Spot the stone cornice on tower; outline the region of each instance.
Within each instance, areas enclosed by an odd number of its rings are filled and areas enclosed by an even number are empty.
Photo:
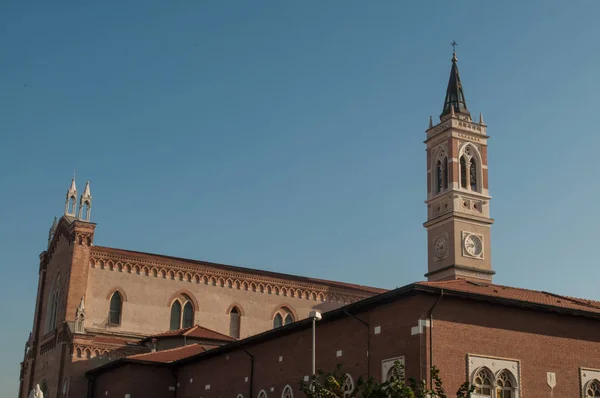
[[[327,302],[350,303],[387,291],[383,289],[303,277],[213,263],[124,250],[106,247],[94,246],[91,251],[90,267],[111,271],[132,273],[142,276],[161,278],[236,289],[316,301]]]

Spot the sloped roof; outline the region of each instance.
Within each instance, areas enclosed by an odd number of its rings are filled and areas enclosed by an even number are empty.
[[[127,360],[132,361],[159,363],[169,363],[194,355],[207,351],[218,346],[197,344],[193,344],[171,349],[147,353],[133,355],[126,357]]]
[[[321,279],[288,274],[236,266],[170,256],[150,253],[99,246],[93,246],[92,250],[100,252],[110,253],[141,258],[141,259],[154,260],[160,259],[180,262],[186,265],[199,265],[232,272],[237,272],[281,279],[329,286],[330,287],[352,290],[363,293],[380,294],[389,290],[374,287],[335,281]]]
[[[473,282],[462,279],[455,280],[432,282],[417,282],[416,285],[435,287],[449,291],[473,294],[528,303],[560,308],[570,310],[576,310],[596,313],[600,313],[600,302],[596,301],[560,295],[543,291],[538,291],[501,285]]]
[[[160,339],[160,338],[179,337],[190,337],[200,339],[213,340],[227,342],[235,340],[235,339],[231,337],[201,326],[199,325],[195,325],[191,327],[169,331],[163,333],[148,337],[144,338],[141,342],[145,342],[155,338]]]
[[[459,279],[457,280],[434,282],[417,282],[326,312],[319,324],[330,322],[376,307],[398,300],[411,295],[421,293],[439,295],[442,291],[446,295],[467,299],[488,301],[495,304],[513,307],[518,307],[541,311],[560,313],[566,315],[583,316],[600,320],[600,302],[596,301],[564,296],[542,291],[537,291],[500,285],[486,284]],[[224,345],[208,350],[201,350],[197,347],[194,354],[191,349],[182,353],[172,362],[177,362],[174,366],[188,363],[263,342],[284,335],[312,327],[312,321],[309,317],[276,329],[270,330]],[[120,365],[119,360],[86,372],[90,374],[99,373]],[[166,365],[171,362],[158,362]]]

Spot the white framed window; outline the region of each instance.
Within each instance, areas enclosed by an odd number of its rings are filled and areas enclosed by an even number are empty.
[[[281,397],[284,398],[293,398],[293,392],[291,387],[289,386],[291,385],[286,385],[284,389],[283,390]]]
[[[470,381],[475,387],[473,398],[520,398],[520,362],[516,360],[468,354],[467,358],[468,362],[468,372]]]
[[[264,389],[259,392],[257,397],[260,398],[267,398],[267,394],[265,390]]]
[[[241,394],[238,394],[236,398],[243,398],[245,397]]]
[[[398,361],[402,367],[401,374],[401,381],[405,379],[405,356],[400,356],[398,357],[390,358],[382,361],[382,382],[390,381],[393,374],[393,367],[395,362]]]
[[[600,397],[600,369],[580,368],[581,392],[581,397],[585,398],[596,397]]]
[[[342,387],[344,397],[349,397],[352,393],[354,390],[354,382],[351,375],[347,372],[344,376]]]

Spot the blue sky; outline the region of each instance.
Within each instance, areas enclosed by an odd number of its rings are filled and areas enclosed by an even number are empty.
[[[1,316],[5,320],[1,339],[0,396],[16,396],[19,364],[32,323],[39,261],[53,217],[62,214],[65,194],[75,167],[80,191],[87,179],[91,181],[97,244],[392,288],[423,279],[426,268],[424,131],[430,115],[440,114],[450,68],[451,41],[456,39],[461,76],[471,113],[483,112],[491,137],[489,151],[493,258],[495,282],[599,300],[597,255],[600,207],[594,204],[600,189],[593,176],[598,174],[599,54],[598,50],[600,1],[408,2],[395,1],[261,2],[136,1],[100,2],[3,0],[0,4],[0,187],[0,240],[4,277],[0,281]]]

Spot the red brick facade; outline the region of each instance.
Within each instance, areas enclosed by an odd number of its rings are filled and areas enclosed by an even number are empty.
[[[60,219],[45,251],[40,256],[38,291],[32,333],[27,343],[27,351],[21,367],[19,398],[26,398],[37,383],[52,398],[81,397],[87,395],[88,387],[85,372],[104,363],[133,354],[147,352],[151,349],[140,343],[146,338],[168,330],[171,304],[176,298],[186,296],[194,305],[194,320],[218,334],[230,334],[230,313],[235,306],[241,319],[237,331],[244,337],[272,328],[274,313],[284,308],[297,320],[305,318],[312,309],[327,311],[386,290],[336,282],[151,254],[94,246],[95,224],[65,216]],[[117,291],[122,299],[120,325],[107,323],[111,298]],[[84,310],[84,316],[79,324],[75,321],[79,310]],[[164,341],[159,349],[171,343]]]
[[[405,358],[407,376],[427,380],[431,354],[434,363],[440,370],[449,397],[465,381],[471,378],[468,369],[469,358],[476,356],[513,360],[520,367],[517,376],[519,397],[544,398],[550,396],[551,390],[547,383],[547,372],[555,373],[557,382],[553,392],[555,397],[581,397],[580,367],[600,369],[600,336],[597,332],[600,325],[598,312],[579,317],[559,309],[544,309],[539,306],[480,297],[476,299],[448,289],[440,300],[441,291],[421,291],[408,286],[383,297],[344,307],[348,312],[334,310],[317,323],[317,368],[332,371],[338,362],[356,380],[369,374],[382,380],[382,361],[401,356]],[[290,385],[296,396],[301,396],[298,388],[300,380],[311,372],[311,324],[309,320],[187,359],[168,365],[177,378],[170,387],[176,387],[176,391],[152,389],[141,390],[127,381],[131,374],[124,375],[121,366],[101,368],[93,372],[95,397],[152,397],[205,398],[251,396],[256,397],[264,389],[268,397],[280,397],[286,385]],[[437,301],[432,316],[433,326],[419,329],[418,325],[429,319],[429,312]],[[368,323],[369,337],[365,325],[354,316]],[[138,395],[132,394],[133,388],[138,389]],[[430,338],[433,343],[430,351]]]

